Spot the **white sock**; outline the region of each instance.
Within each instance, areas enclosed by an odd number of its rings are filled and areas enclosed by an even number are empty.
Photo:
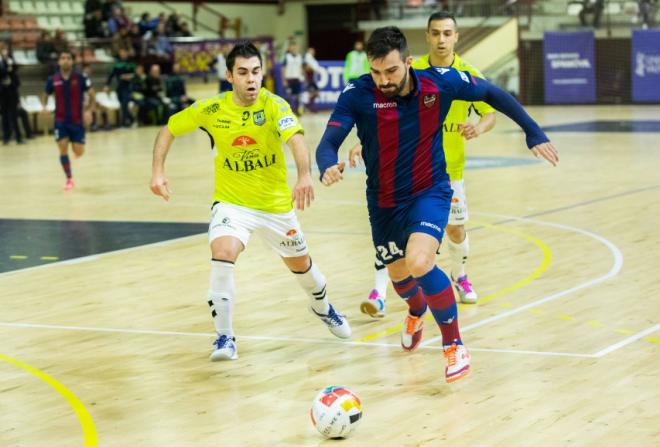
[[[301,286],[310,297],[310,303],[312,307],[317,313],[324,314],[328,314],[329,310],[329,305],[326,290],[326,279],[316,265],[312,262],[310,267],[305,273],[293,272]]]
[[[230,262],[213,260],[211,262],[210,284],[208,294],[208,303],[211,308],[214,325],[217,333],[221,335],[234,336],[232,325],[232,319],[234,307],[235,288],[234,275],[234,264]]]
[[[382,268],[378,269],[379,263],[378,260],[376,264],[376,269],[374,279],[374,288],[383,299],[386,299],[387,287],[390,281],[389,274],[387,268],[383,266]]]
[[[465,239],[460,243],[454,243],[448,236],[447,238],[451,267],[452,276],[456,279],[460,276],[465,275],[465,266],[467,262],[469,253],[469,239],[466,232]]]

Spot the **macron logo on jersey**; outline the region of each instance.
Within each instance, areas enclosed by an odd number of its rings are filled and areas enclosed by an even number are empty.
[[[351,83],[348,83],[344,89],[343,89],[342,93],[345,93],[350,90],[356,87],[355,86],[355,85]]]
[[[451,71],[447,68],[439,67],[435,67],[436,71],[443,75],[448,72]]]
[[[376,109],[396,108],[397,106],[397,102],[383,102],[381,103],[373,103],[373,108]]]

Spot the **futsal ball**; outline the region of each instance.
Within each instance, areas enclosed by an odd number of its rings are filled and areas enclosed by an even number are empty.
[[[319,392],[312,402],[312,407],[310,411],[311,419],[313,424],[322,435],[327,438],[347,438],[358,426],[362,416],[362,412],[360,399],[350,390],[341,386],[330,386]]]

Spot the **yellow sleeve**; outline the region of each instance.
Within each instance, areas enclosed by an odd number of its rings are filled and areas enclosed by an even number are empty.
[[[203,126],[203,112],[209,105],[203,100],[195,102],[190,106],[179,112],[171,116],[168,121],[167,126],[170,132],[176,137],[189,133]]]
[[[273,95],[271,106],[276,127],[282,138],[286,142],[294,135],[297,133],[304,133],[304,130],[295,114],[293,113],[289,104],[283,99],[275,95]]]
[[[479,116],[484,116],[485,114],[494,113],[496,110],[488,104],[484,102],[473,102],[472,105]],[[480,78],[485,79],[484,75],[480,71],[466,63],[462,68],[467,71],[472,75]]]

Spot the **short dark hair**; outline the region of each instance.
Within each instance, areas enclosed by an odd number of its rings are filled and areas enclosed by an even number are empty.
[[[232,72],[237,57],[249,58],[253,57],[257,57],[261,65],[263,63],[261,57],[259,50],[255,47],[253,43],[249,41],[241,41],[236,43],[234,47],[230,52],[227,57],[226,64],[229,71]]]
[[[408,56],[409,52],[405,35],[401,32],[399,28],[394,26],[388,26],[375,29],[369,38],[366,45],[366,50],[367,56],[371,59],[380,59],[388,55],[391,51],[396,50],[400,52],[402,60]]]
[[[71,58],[75,60],[75,55],[72,50],[71,50],[67,48],[62,50],[58,53],[58,59],[64,54],[68,54],[72,57]]]
[[[444,20],[448,19],[453,21],[456,27],[457,23],[454,14],[448,11],[439,11],[430,15],[430,16],[427,23],[427,30],[429,29],[432,21],[440,20]]]

